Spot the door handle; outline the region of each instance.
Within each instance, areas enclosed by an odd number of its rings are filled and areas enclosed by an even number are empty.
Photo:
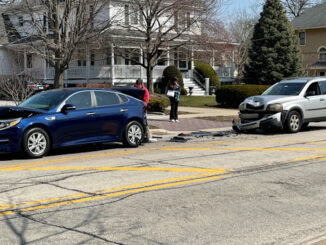
[[[325,101],[325,99],[320,99],[320,101]]]
[[[127,109],[121,109],[120,112],[127,112],[129,110]]]
[[[90,116],[92,116],[96,114],[93,112],[89,112],[85,115]]]

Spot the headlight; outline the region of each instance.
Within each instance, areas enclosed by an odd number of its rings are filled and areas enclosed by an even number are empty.
[[[13,127],[19,123],[20,123],[21,119],[22,118],[17,118],[19,119],[5,120],[0,120],[0,130],[3,130]]]
[[[275,112],[279,112],[283,111],[283,106],[280,104],[270,104],[272,105],[268,105],[266,110],[268,111]]]
[[[244,103],[242,103],[239,105],[239,109],[240,111],[244,111],[245,109]]]

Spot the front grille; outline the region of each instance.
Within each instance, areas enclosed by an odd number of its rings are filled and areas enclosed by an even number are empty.
[[[262,105],[258,107],[256,107],[250,104],[246,104],[246,108],[252,110],[263,110],[264,109],[264,105]]]

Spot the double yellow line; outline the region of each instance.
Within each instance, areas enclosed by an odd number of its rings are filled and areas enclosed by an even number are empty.
[[[48,208],[74,204],[87,202],[106,198],[138,193],[143,192],[175,187],[183,185],[196,183],[206,181],[215,180],[227,177],[231,175],[226,169],[193,169],[163,168],[120,168],[117,167],[113,168],[95,168],[96,169],[105,171],[110,170],[137,171],[152,171],[185,172],[203,172],[205,173],[189,176],[181,177],[138,184],[108,189],[90,194],[82,193],[61,197],[29,202],[18,204],[10,204],[0,205],[0,216],[10,215],[21,212],[33,211]],[[93,170],[94,168],[81,168],[85,170]],[[79,168],[67,168],[70,169],[81,169]]]

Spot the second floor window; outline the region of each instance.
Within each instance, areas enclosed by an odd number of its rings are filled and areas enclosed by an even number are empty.
[[[319,49],[319,61],[326,61],[326,48],[324,47],[323,47]]]
[[[300,45],[305,45],[306,43],[306,33],[304,32],[299,32],[299,39]]]
[[[125,17],[125,25],[127,26],[132,25],[136,25],[141,24],[144,18],[139,9],[138,6],[130,5],[126,4],[124,7]]]

